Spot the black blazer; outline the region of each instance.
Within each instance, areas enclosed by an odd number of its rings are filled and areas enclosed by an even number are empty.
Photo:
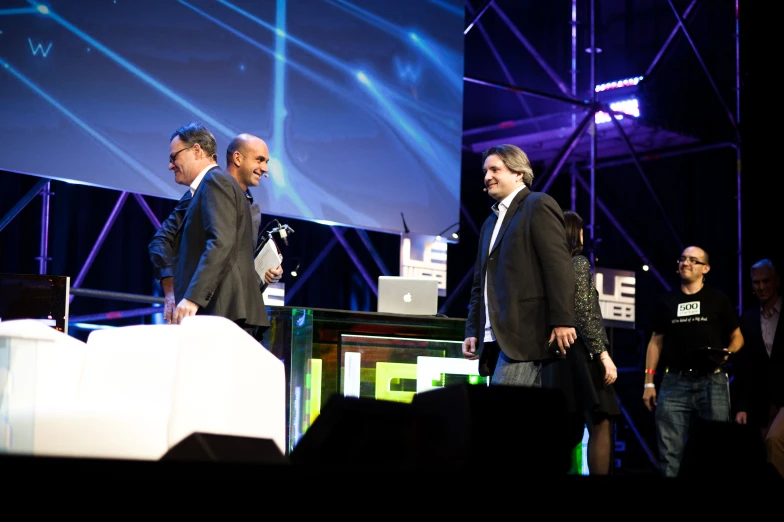
[[[190,189],[188,188],[177,203],[174,209],[161,224],[148,245],[148,251],[153,267],[154,278],[159,281],[167,277],[173,277],[173,261],[175,244],[179,245],[179,235],[186,212],[192,200]],[[250,192],[245,192],[251,203],[252,227],[254,231],[260,231],[261,213],[258,203],[254,203]],[[262,292],[266,289],[266,283],[260,279],[260,284]]]
[[[744,340],[744,347],[739,351],[735,363],[736,367],[735,404],[733,410],[747,412],[748,423],[766,427],[771,403],[779,407],[784,406],[784,321],[780,318],[777,326],[770,357],[767,353],[762,339],[760,306],[754,306],[744,311],[740,319],[742,333]]]
[[[253,228],[249,202],[239,184],[229,175],[216,167],[206,173],[186,211],[179,236],[179,244],[174,247],[174,279],[175,297],[178,302],[185,297],[200,306],[199,313],[221,316],[255,326],[269,327],[269,321],[258,284],[259,280],[254,268],[253,251],[257,233]]]
[[[476,337],[478,341],[477,353],[480,353],[480,374],[485,375],[492,371],[494,363],[485,366],[487,355],[483,353],[485,324],[484,287],[486,276],[490,321],[499,346],[506,355],[514,360],[525,361],[552,359],[553,355],[546,348],[552,326],[574,326],[575,279],[572,258],[568,249],[561,207],[549,195],[524,188],[515,196],[506,213],[493,249],[488,256],[489,244],[497,218],[494,212],[486,221],[481,228],[466,326],[466,337]]]

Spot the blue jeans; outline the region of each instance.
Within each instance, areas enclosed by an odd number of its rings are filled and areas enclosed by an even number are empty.
[[[658,396],[655,417],[656,432],[661,472],[666,477],[677,477],[681,462],[693,419],[698,418],[711,421],[721,421],[728,422],[730,418],[729,382],[726,372],[722,371],[704,377],[696,378],[687,378],[670,372],[664,375]]]

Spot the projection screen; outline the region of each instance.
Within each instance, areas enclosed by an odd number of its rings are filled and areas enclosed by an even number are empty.
[[[270,175],[252,193],[267,214],[396,233],[402,231],[401,211],[411,232],[434,235],[459,220],[461,139],[462,130],[464,9],[462,0],[190,0],[123,0],[34,2],[19,0],[0,6],[0,168],[9,171],[178,200],[186,188],[175,184],[167,160],[170,133],[190,121],[202,121],[217,138],[220,165],[225,167],[225,148],[234,136],[245,131],[262,137],[270,145]]]

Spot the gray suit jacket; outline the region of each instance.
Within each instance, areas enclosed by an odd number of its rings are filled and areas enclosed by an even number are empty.
[[[148,250],[153,267],[154,278],[159,281],[167,277],[173,277],[173,263],[175,244],[179,245],[179,236],[181,227],[186,213],[192,199],[190,189],[187,189],[169,216],[162,222],[160,227],[155,233],[148,246]]]
[[[500,349],[511,359],[522,361],[546,360],[554,357],[546,348],[552,326],[575,326],[575,279],[571,256],[568,250],[561,207],[549,195],[524,188],[515,197],[506,213],[492,252],[488,254],[492,233],[497,219],[494,213],[488,218],[481,229],[466,327],[466,337],[477,337],[480,356],[480,371],[484,376],[494,368],[494,362],[484,367],[487,356],[483,351],[485,317],[484,288],[486,277],[490,321]]]
[[[148,245],[148,250],[153,267],[154,278],[159,281],[167,277],[173,277],[173,262],[175,246],[180,246],[179,236],[189,204],[193,200],[189,188],[180,199],[172,212],[161,224]],[[254,202],[251,193],[246,190],[246,196],[249,200],[252,219],[252,230],[260,232],[261,214],[259,204]],[[259,283],[262,293],[268,285],[259,277]]]
[[[178,238],[179,244],[174,247],[174,279],[175,297],[178,302],[184,298],[199,304],[199,313],[222,316],[237,322],[243,322],[247,325],[269,327],[269,321],[259,288],[253,260],[253,249],[257,235],[253,228],[249,202],[238,183],[216,166],[205,175],[186,211]]]

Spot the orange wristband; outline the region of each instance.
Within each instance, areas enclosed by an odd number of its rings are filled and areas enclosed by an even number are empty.
[[[655,375],[656,373],[657,372],[653,369],[645,369],[645,374],[650,374]]]

